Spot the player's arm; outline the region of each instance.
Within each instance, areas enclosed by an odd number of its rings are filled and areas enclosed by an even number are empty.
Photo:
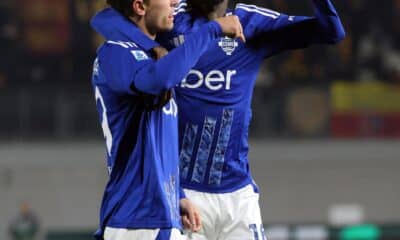
[[[164,90],[169,89],[181,82],[193,66],[197,63],[199,59],[208,48],[211,43],[216,39],[224,35],[227,35],[243,39],[241,26],[237,17],[232,16],[219,19],[210,22],[201,27],[198,31],[187,36],[185,40],[185,43],[171,51],[171,52],[157,61],[150,62],[149,64],[144,66],[139,70],[137,72],[134,82],[135,87],[141,91],[152,94],[157,94]],[[145,78],[145,81],[140,80]]]
[[[157,61],[151,58],[146,59],[135,57],[134,53],[124,50],[117,50],[120,54],[117,54],[112,51],[99,51],[99,64],[101,69],[109,82],[109,86],[118,92],[129,93],[133,93],[137,91],[150,94],[157,95],[164,91],[173,87],[184,79],[186,75],[197,62],[212,41],[224,35],[232,35],[243,39],[241,26],[237,17],[230,16],[212,21],[204,25],[197,31],[187,36],[184,44],[176,48]]]
[[[117,92],[124,93],[135,93],[135,91],[150,94],[157,95],[164,91],[173,87],[182,80],[203,53],[210,42],[222,35],[221,27],[215,22],[211,22],[204,26],[195,33],[187,37],[185,44],[175,49],[168,54],[157,61],[147,56],[145,52],[137,48],[124,49],[124,47],[108,43],[98,51],[100,68],[106,77],[108,86]]]
[[[182,81],[191,68],[197,63],[200,57],[206,50],[208,45],[215,39],[221,36],[222,32],[220,26],[215,22],[211,22],[204,26],[196,32],[187,37],[185,43],[179,47],[173,50],[157,61],[149,61],[149,63],[138,70],[134,79],[134,86],[141,91],[152,94],[157,94],[167,89],[173,88],[177,84]]]
[[[194,203],[187,198],[181,198],[180,201],[180,210],[182,223],[185,229],[188,229],[193,232],[198,232],[202,227],[200,213],[198,209]]]
[[[314,7],[314,17],[300,16],[289,16],[272,10],[261,8],[251,5],[238,4],[234,12],[239,16],[244,27],[245,36],[251,39],[251,42],[259,47],[268,46],[269,50],[273,49],[273,53],[265,53],[270,55],[283,50],[288,49],[303,48],[311,44],[321,43],[330,44],[336,43],[344,38],[345,32],[341,21],[336,10],[330,0],[312,0]]]

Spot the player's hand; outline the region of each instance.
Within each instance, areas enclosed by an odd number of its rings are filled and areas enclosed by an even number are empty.
[[[221,27],[224,34],[225,35],[232,38],[238,38],[244,42],[246,41],[243,31],[243,30],[242,26],[238,17],[234,15],[218,18],[215,20]]]
[[[200,231],[201,227],[202,227],[200,215],[199,211],[195,205],[188,199],[184,198],[180,200],[180,209],[182,222],[185,229],[188,229],[193,232],[197,232]]]

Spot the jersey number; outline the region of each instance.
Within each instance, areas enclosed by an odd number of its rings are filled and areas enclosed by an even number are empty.
[[[102,120],[101,124],[103,131],[104,137],[106,141],[107,152],[110,157],[111,155],[111,151],[113,139],[112,134],[110,130],[107,115],[107,110],[102,96],[97,86],[95,89],[95,93],[96,103],[100,102],[102,110],[102,113],[100,113],[102,116]]]

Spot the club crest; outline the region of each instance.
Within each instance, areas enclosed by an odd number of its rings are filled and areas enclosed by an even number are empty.
[[[234,39],[227,37],[223,37],[225,38],[221,38],[221,39],[218,43],[218,45],[226,54],[230,56],[235,51],[238,46],[238,42]]]

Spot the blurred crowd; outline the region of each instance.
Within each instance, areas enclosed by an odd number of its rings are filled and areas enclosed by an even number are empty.
[[[0,133],[5,136],[58,136],[63,137],[92,136],[99,134],[90,80],[92,65],[96,49],[103,40],[93,32],[89,25],[90,18],[106,5],[104,0],[0,0],[0,107],[4,112],[1,119]],[[339,81],[351,83],[378,82],[400,85],[400,0],[369,1],[365,0],[356,0],[346,1],[332,0],[342,18],[347,34],[346,39],[336,46],[320,46],[316,45],[304,50],[292,51],[278,55],[266,61],[257,84],[253,100],[253,108],[255,115],[252,125],[253,136],[292,136],[293,129],[312,129],[323,136],[329,136],[330,115],[332,116],[331,90],[333,85]],[[230,0],[230,8],[240,1],[265,7],[291,15],[313,15],[311,0]],[[317,93],[300,90],[309,87],[318,88]],[[9,102],[14,102],[13,108],[9,106]]]
[[[49,7],[52,1],[40,0],[20,0],[16,1],[2,0],[0,4],[0,41],[2,53],[0,57],[0,89],[9,85],[50,83],[68,84],[72,83],[87,82],[90,75],[90,66],[98,41],[88,25],[88,21],[94,12],[104,6],[104,1],[98,0],[69,0],[57,1],[58,5],[64,6],[64,11],[56,11]],[[400,0],[371,1],[363,0],[354,0],[350,1],[333,1],[339,12],[346,27],[347,39],[337,46],[329,47],[313,47],[305,51],[297,51],[275,58],[266,64],[264,78],[267,82],[279,85],[312,83],[329,83],[335,80],[357,81],[361,80],[376,80],[396,83],[400,83],[400,15]],[[292,15],[312,15],[311,1],[265,0],[243,1],[252,3]],[[58,48],[38,49],[31,49],[36,45],[35,41],[42,41],[49,45],[54,44],[59,44]],[[55,19],[59,19],[55,14],[63,16],[56,32],[43,31],[50,26]],[[48,9],[35,9],[35,1],[37,6],[47,6]],[[38,31],[31,31],[34,27],[42,29],[42,34]],[[232,6],[238,1],[232,1]],[[47,38],[56,38],[51,41]],[[50,10],[56,12],[49,14]],[[36,21],[40,23],[31,24]]]
[[[330,83],[335,80],[350,81],[383,81],[393,83],[400,83],[400,24],[400,0],[371,1],[363,0],[354,0],[350,1],[332,1],[337,9],[345,26],[347,34],[346,39],[337,46],[329,47],[312,47],[304,51],[296,51],[284,56],[273,59],[267,68],[271,73],[276,84],[295,83],[309,83],[313,84],[324,83]],[[312,14],[310,6],[303,1],[273,0],[269,1],[259,0],[254,3],[293,15]]]

